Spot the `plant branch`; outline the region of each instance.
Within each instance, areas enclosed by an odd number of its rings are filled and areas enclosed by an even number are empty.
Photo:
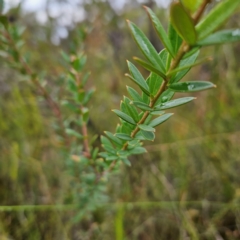
[[[181,45],[175,58],[171,60],[170,67],[168,71],[169,72],[170,72],[177,68],[184,55],[189,51],[190,51],[192,46],[188,45],[184,40]],[[165,80],[164,78],[163,81],[157,93],[151,101],[149,105],[149,107],[153,108],[156,102],[161,95],[166,89],[168,83],[170,79],[168,76]],[[193,18],[195,25],[196,25],[199,20],[204,12],[205,9],[208,4],[212,0],[205,0]],[[137,126],[140,124],[143,124],[151,112],[147,111],[146,111],[142,117],[137,124],[137,125],[130,135],[133,139],[139,131],[141,129]],[[108,172],[111,172],[114,168],[117,162],[116,160],[111,163],[109,167]],[[126,150],[128,146],[128,142],[126,142],[123,146],[122,150]],[[104,176],[105,172],[103,172]]]
[[[11,47],[14,51],[18,53],[19,59],[18,59],[21,66],[25,71],[37,88],[42,96],[44,97],[47,102],[49,106],[52,110],[59,123],[62,130],[62,135],[63,135],[66,146],[69,146],[70,142],[69,143],[69,139],[65,132],[62,118],[62,114],[59,106],[52,98],[45,88],[42,87],[37,77],[34,73],[30,67],[21,55],[15,44],[11,36],[7,30],[6,32],[5,30],[4,35],[9,42]]]

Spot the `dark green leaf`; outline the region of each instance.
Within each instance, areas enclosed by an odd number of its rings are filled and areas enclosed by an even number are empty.
[[[127,114],[122,112],[119,110],[111,110],[114,112],[122,119],[127,122],[133,125],[137,124],[136,123],[133,119],[133,118],[128,115]]]
[[[111,133],[111,132],[106,131],[104,132],[112,142],[119,146],[122,146],[123,144],[123,142],[118,138]]]
[[[114,155],[106,157],[106,161],[112,161],[120,159],[119,158],[116,154],[115,156]]]
[[[174,59],[174,51],[170,41],[161,23],[155,14],[150,8],[146,7],[145,8],[150,18],[157,33],[163,44]]]
[[[192,45],[196,42],[197,38],[197,36],[195,28],[194,23],[191,17],[186,11],[182,5],[182,4],[178,2],[175,2],[171,4],[170,11],[170,19],[172,24],[178,33],[188,44]]]
[[[144,78],[137,68],[131,63],[132,62],[127,61],[130,73],[131,73],[131,76],[127,74],[124,74],[128,77],[133,81],[147,94],[149,94],[149,88]]]
[[[155,129],[152,127],[147,125],[141,124],[138,125],[138,126],[141,130],[151,132],[155,132]]]
[[[113,146],[110,141],[109,139],[104,136],[101,136],[101,142],[104,149],[108,152],[114,154],[116,153],[116,151],[113,147]]]
[[[173,45],[173,49],[175,54],[178,52],[180,45],[181,47],[182,40],[181,38],[178,34],[174,28],[170,22],[168,32],[169,39],[171,42],[172,47]]]
[[[122,133],[116,133],[115,136],[120,139],[128,141],[131,141],[132,139],[132,137],[130,135]]]
[[[129,115],[135,120],[133,121],[138,122],[139,120],[139,115],[137,110],[135,106],[131,104],[130,105],[131,101],[127,98],[125,96],[126,101],[125,99],[125,102]]]
[[[161,85],[163,80],[161,80],[163,79],[154,73],[151,73],[147,80],[147,83],[149,87],[151,95],[155,96],[157,93]]]
[[[239,5],[240,4],[240,0],[226,0],[222,1],[207,14],[207,16],[202,19],[202,21],[197,24],[196,28],[198,35],[198,39],[202,39],[206,37],[219,27],[219,26],[223,24],[226,19],[229,18]]]
[[[127,166],[131,166],[131,162],[126,158],[121,158],[121,159]]]
[[[164,114],[165,112],[164,111],[160,111],[156,110],[157,111],[153,111],[149,114],[154,115],[158,115],[159,116]]]
[[[127,90],[130,95],[134,101],[140,101],[141,103],[142,99],[142,98],[136,90],[128,86],[127,85]]]
[[[154,109],[151,108],[146,104],[142,102],[133,101],[132,103],[136,106],[142,110],[147,111],[151,111]]]
[[[161,124],[170,118],[173,114],[174,113],[169,113],[165,114],[157,118],[156,118],[150,122],[149,126],[154,127],[155,127]]]
[[[166,75],[159,70],[149,63],[144,61],[145,60],[139,59],[141,58],[134,57],[133,59],[138,63],[144,68],[149,71],[152,72],[156,73],[158,75],[163,78],[166,78]]]
[[[171,100],[175,93],[175,92],[169,89],[168,89],[164,91],[158,99],[156,103],[154,104],[156,105],[160,105],[158,104],[164,103]]]
[[[155,138],[155,134],[152,132],[141,130],[140,131],[140,132],[144,138],[144,140],[153,141]]]
[[[146,153],[147,152],[145,148],[141,147],[136,147],[128,151],[129,153],[133,155]]]
[[[205,61],[210,61],[213,59],[210,57],[205,57],[207,58],[200,59],[200,60],[188,65],[186,65],[180,66],[169,72],[167,75],[170,76],[174,74],[182,71],[191,69],[193,67],[201,64],[207,62]]]
[[[142,31],[134,24],[129,21],[128,20],[128,24],[130,28],[132,34],[141,51],[142,51],[145,56],[151,63],[151,64],[162,72],[165,73],[165,68],[163,63],[161,59],[160,59],[156,50],[148,39]]]
[[[192,81],[188,82],[174,83],[169,86],[169,90],[170,89],[176,92],[193,92],[205,90],[211,88],[212,88],[217,86],[212,83],[207,81]]]
[[[197,98],[193,97],[185,97],[183,98],[175,99],[161,104],[156,106],[156,107],[153,108],[156,110],[161,110],[168,109],[182,105],[187,103]]]
[[[196,45],[203,46],[213,45],[220,44],[228,43],[238,41],[240,41],[240,29],[233,29],[231,30],[224,30],[214,33],[206,38],[196,43]]]
[[[200,52],[199,49],[198,51],[191,55],[191,56],[180,61],[179,68],[184,67],[184,66],[193,64],[196,60]],[[171,78],[170,83],[174,83],[179,81],[187,74],[190,69],[191,68],[188,68],[179,72],[174,76]]]

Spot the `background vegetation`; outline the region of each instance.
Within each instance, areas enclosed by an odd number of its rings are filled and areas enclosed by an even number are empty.
[[[113,176],[108,185],[109,202],[92,214],[86,215],[82,221],[77,221],[74,217],[82,210],[72,206],[73,193],[72,180],[64,154],[60,149],[59,142],[53,123],[53,116],[48,106],[36,93],[36,89],[25,81],[24,76],[9,68],[2,59],[0,65],[0,194],[0,214],[0,239],[32,240],[37,239],[110,239],[137,239],[141,240],[164,239],[240,239],[240,180],[239,176],[240,166],[240,110],[238,103],[240,96],[239,85],[240,73],[240,43],[206,48],[201,54],[205,56],[213,55],[214,61],[195,68],[184,78],[199,77],[214,82],[218,87],[212,90],[195,94],[198,99],[175,110],[175,117],[162,125],[154,143],[147,146],[148,153],[131,158],[132,168],[123,166],[120,172]],[[89,106],[91,111],[89,127],[91,135],[100,134],[105,130],[113,131],[118,121],[117,117],[110,110],[119,107],[120,98],[127,93],[125,85],[132,85],[124,75],[127,70],[126,59],[131,59],[138,51],[124,20],[130,19],[143,29],[158,50],[162,48],[156,41],[157,37],[141,7],[132,0],[122,12],[116,12],[109,3],[95,0],[81,3],[87,14],[83,22],[73,22],[67,27],[68,36],[57,43],[57,33],[60,26],[59,19],[48,14],[48,20],[44,25],[37,22],[34,13],[26,13],[20,8],[13,8],[8,11],[9,20],[15,24],[27,27],[24,36],[26,43],[23,49],[30,49],[33,69],[42,73],[52,94],[60,98],[66,94],[66,88],[61,81],[61,75],[67,70],[60,56],[61,49],[70,52],[74,47],[74,40],[79,32],[87,36],[81,46],[88,57],[86,68],[91,74],[88,84],[89,88],[95,86],[96,92]],[[153,0],[145,3],[151,6],[163,23],[167,25],[168,11],[156,7]],[[228,28],[240,28],[239,9],[226,24]],[[25,207],[21,205],[41,205],[42,207]],[[11,209],[3,206],[20,206]],[[58,209],[54,205],[61,205]]]

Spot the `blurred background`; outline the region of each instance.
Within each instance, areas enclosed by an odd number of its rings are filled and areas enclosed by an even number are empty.
[[[120,172],[112,177],[108,187],[109,203],[80,222],[71,221],[77,210],[30,210],[6,211],[0,207],[0,239],[29,240],[74,239],[78,240],[93,239],[116,240],[203,239],[240,239],[240,120],[240,66],[240,42],[230,45],[216,46],[203,49],[200,56],[213,56],[214,60],[191,70],[184,80],[209,80],[218,85],[216,89],[194,94],[198,100],[172,110],[175,115],[158,129],[155,143],[146,143],[148,153],[131,158],[132,167],[122,167]],[[126,60],[141,54],[130,34],[125,20],[128,19],[135,23],[144,31],[158,51],[163,49],[141,5],[149,5],[158,16],[166,29],[168,24],[168,6],[170,1],[105,0],[51,0],[25,1],[7,0],[3,11],[8,15],[10,23],[26,27],[24,38],[26,42],[23,48],[31,54],[31,67],[42,74],[46,80],[52,95],[64,98],[65,85],[61,85],[61,75],[66,70],[60,54],[61,50],[71,53],[76,35],[81,30],[86,36],[81,46],[88,58],[85,70],[91,72],[89,87],[95,86],[96,91],[90,105],[91,113],[89,126],[90,134],[102,134],[104,130],[113,131],[119,119],[110,110],[118,107],[123,95],[127,95],[126,85],[132,85],[124,75],[127,71]],[[1,59],[0,66],[0,205],[18,205],[71,204],[71,187],[64,156],[59,149],[51,112],[44,101],[36,93],[36,89],[25,81],[24,76],[13,70]],[[240,28],[240,8],[225,24],[224,28]],[[211,7],[218,1],[213,2]],[[143,74],[148,75],[141,69]]]

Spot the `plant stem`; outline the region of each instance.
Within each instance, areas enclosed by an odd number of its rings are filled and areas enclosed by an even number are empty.
[[[184,41],[183,41],[180,47],[176,56],[171,62],[168,72],[170,72],[177,68],[181,60],[185,54],[186,53],[191,50],[191,46],[190,46]],[[158,99],[165,90],[170,79],[168,76],[165,80],[164,78],[163,81],[157,93],[151,101],[149,105],[149,107],[153,108],[155,104]],[[207,5],[212,1],[210,0],[205,0],[202,4],[193,18],[195,25],[197,24],[205,10]],[[140,124],[143,124],[149,115],[151,113],[147,110],[137,124],[136,128],[132,131],[131,136],[133,139],[139,131],[141,129],[137,126]],[[111,172],[114,168],[117,162],[116,160],[111,163],[107,172]],[[126,150],[128,146],[128,142],[127,142],[123,145],[122,150]],[[103,172],[104,176],[105,172]]]

